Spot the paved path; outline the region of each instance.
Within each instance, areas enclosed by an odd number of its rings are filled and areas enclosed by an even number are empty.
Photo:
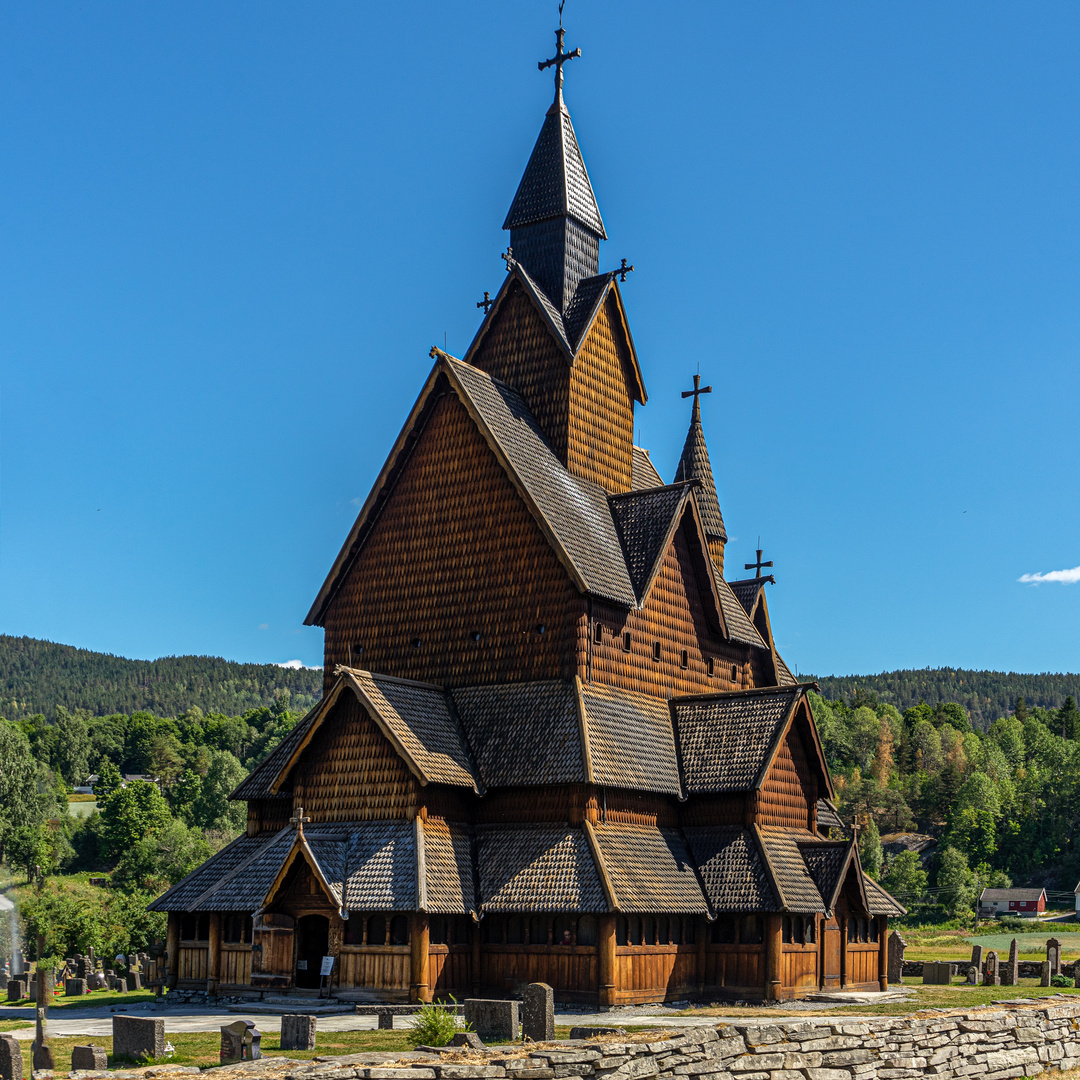
[[[164,1016],[166,1033],[218,1031],[221,1025],[239,1019],[251,1020],[264,1031],[278,1030],[279,1018],[274,1015],[225,1011],[219,1008],[188,1006],[172,1009],[145,1004],[129,1008],[109,1007],[54,1011],[49,1019],[49,1032],[56,1037],[85,1036],[111,1036],[113,1013],[149,1016]],[[819,1002],[778,1007],[767,1016],[735,1017],[691,1015],[682,1017],[673,1010],[660,1006],[615,1008],[606,1012],[572,1012],[556,1011],[556,1024],[570,1026],[632,1026],[681,1027],[713,1026],[725,1023],[764,1025],[783,1019],[797,1019],[816,1025],[834,1022],[831,1016],[806,1016],[804,1010],[829,1008]],[[365,1030],[376,1030],[377,1017],[351,1014],[318,1016],[318,1030],[323,1032]],[[33,1010],[25,1008],[0,1009],[0,1019],[33,1019]],[[19,1040],[33,1039],[34,1029],[31,1025],[11,1033]],[[394,1017],[397,1029],[408,1028],[408,1016]],[[852,1003],[866,1003],[870,995],[853,996]],[[846,1015],[842,1018],[849,1023],[867,1018]]]

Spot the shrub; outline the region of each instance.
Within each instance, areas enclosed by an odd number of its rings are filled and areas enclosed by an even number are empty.
[[[1056,987],[1069,987],[1073,985],[1073,980],[1062,974],[1058,974],[1051,977],[1051,986]]]
[[[452,1007],[427,1004],[420,1008],[413,1016],[411,1041],[414,1045],[447,1046],[457,1032],[470,1030],[470,1026],[459,1018],[456,1012],[456,999],[451,996]]]

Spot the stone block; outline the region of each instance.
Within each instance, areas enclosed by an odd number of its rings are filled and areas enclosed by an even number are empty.
[[[1051,986],[1052,964],[1050,960],[1041,962],[1040,969],[1040,986],[1047,987]]]
[[[887,942],[887,982],[892,983],[901,983],[906,943],[900,934],[894,930],[890,935]]]
[[[71,1064],[71,1071],[107,1071],[107,1053],[104,1047],[90,1044],[72,1047]]]
[[[554,989],[546,983],[529,983],[524,989],[521,1017],[522,1036],[536,1042],[548,1042],[555,1038],[554,1011]]]
[[[126,989],[129,991],[140,991],[142,988],[141,977],[139,973],[135,971],[129,971],[126,977]]]
[[[135,1059],[163,1057],[165,1052],[164,1018],[149,1018],[121,1015],[115,1015],[112,1020],[114,1057]]]
[[[86,994],[88,989],[86,978],[68,978],[65,982],[65,994],[68,996],[81,996]]]
[[[281,1019],[280,1050],[315,1050],[317,1019],[314,1015],[303,1014],[284,1014]]]
[[[23,1074],[23,1061],[19,1041],[9,1034],[0,1034],[0,1080],[22,1080]]]
[[[949,985],[951,981],[951,963],[925,962],[923,966],[923,983],[931,985]]]
[[[449,1045],[457,1047],[466,1047],[474,1049],[484,1049],[484,1044],[479,1035],[474,1032],[468,1031],[466,1032],[458,1032],[453,1036]]]
[[[8,992],[8,1001],[11,1002],[23,1000],[27,995],[27,984],[25,980],[19,979],[9,979],[7,988]]]
[[[571,1040],[589,1039],[597,1036],[620,1035],[625,1034],[625,1029],[610,1027],[591,1027],[580,1026],[571,1028],[569,1036]]]
[[[388,1009],[380,1009],[377,1014],[377,1026],[379,1030],[393,1030],[393,1021],[394,1015],[392,1011]]]
[[[466,1023],[486,1042],[499,1041],[517,1041],[520,1026],[518,1002],[498,999],[464,999],[464,1015]]]

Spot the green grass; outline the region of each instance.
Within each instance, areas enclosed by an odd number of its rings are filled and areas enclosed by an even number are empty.
[[[76,1009],[103,1008],[118,1004],[129,1005],[152,1002],[156,999],[152,991],[121,993],[105,990],[100,990],[77,996],[68,996],[61,993],[54,994],[49,1006],[50,1013]],[[0,1004],[0,1019],[3,1015],[3,1006],[22,1008],[33,1006],[34,1002],[27,998],[17,1003],[10,1003],[4,1000]]]
[[[90,816],[98,807],[97,801],[93,795],[86,795],[80,794],[69,797],[68,806],[68,811],[70,815],[81,818]]]

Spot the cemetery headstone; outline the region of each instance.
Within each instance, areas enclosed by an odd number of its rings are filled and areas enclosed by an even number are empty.
[[[902,983],[904,953],[906,946],[906,942],[898,932],[894,930],[889,937],[887,945],[887,974],[889,983]]]
[[[523,991],[522,1024],[522,1033],[524,1037],[536,1042],[552,1041],[555,1037],[553,988],[548,984],[539,982],[527,984]]]
[[[1050,965],[1051,975],[1057,975],[1061,973],[1061,942],[1056,938],[1050,938],[1046,944],[1046,958]]]
[[[23,1061],[19,1041],[9,1034],[0,1034],[0,1080],[22,1080],[23,1074]]]
[[[1051,979],[1052,971],[1051,962],[1048,960],[1040,963],[1040,986],[1048,988],[1051,984]]]
[[[996,951],[990,950],[986,955],[983,981],[983,985],[988,986],[997,986],[1001,985],[1001,981],[999,967],[999,959]]]
[[[284,1014],[281,1019],[280,1050],[315,1050],[316,1036],[317,1019],[315,1015],[301,1014]]]
[[[464,999],[464,1015],[466,1021],[484,1042],[517,1041],[519,1025],[519,1003],[515,1001],[496,999]]]
[[[87,994],[88,982],[85,978],[69,978],[65,980],[65,994],[68,996],[81,996]]]
[[[1018,943],[1016,938],[1013,938],[1010,945],[1009,955],[1008,959],[1001,972],[1001,981],[1002,985],[1014,986],[1019,985],[1019,978]]]
[[[165,1052],[164,1018],[148,1018],[114,1014],[112,1022],[113,1036],[113,1056],[135,1059],[163,1057]]]
[[[966,981],[968,985],[979,985],[980,968],[973,964],[968,967]]]
[[[91,1044],[72,1047],[71,1066],[71,1071],[98,1071],[103,1072],[107,1070],[107,1053],[104,1047]]]
[[[27,995],[27,985],[25,981],[21,979],[9,979],[8,986],[8,1001],[13,1002],[23,1000]]]
[[[32,1063],[34,1072],[45,1071],[53,1071],[55,1067],[55,1061],[52,1049],[48,1043],[47,1016],[47,1007],[39,1006],[36,1010],[36,1029],[35,1038],[32,1044]],[[46,980],[42,980],[43,985]]]
[[[129,971],[126,977],[126,988],[130,991],[138,991],[142,989],[140,972],[134,971]]]
[[[978,944],[972,945],[972,950],[970,964],[976,966],[981,970],[983,955],[983,946]]]
[[[949,985],[951,981],[952,968],[950,962],[924,962],[923,967],[923,983],[931,985]]]
[[[467,1031],[465,1032],[456,1032],[452,1038],[450,1045],[456,1047],[465,1047],[473,1049],[484,1049],[484,1045],[482,1041],[475,1032]]]
[[[222,1064],[244,1060],[256,1060],[262,1057],[260,1048],[261,1034],[251,1021],[239,1020],[220,1027],[221,1036],[220,1059]]]

